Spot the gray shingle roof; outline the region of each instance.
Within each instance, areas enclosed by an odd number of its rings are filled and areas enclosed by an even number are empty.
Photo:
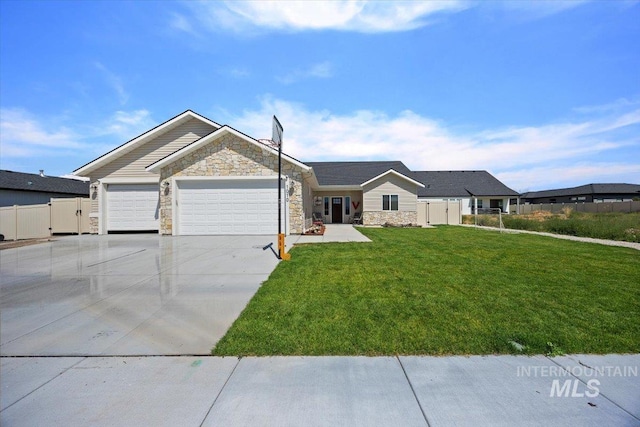
[[[401,161],[362,161],[360,162],[303,162],[307,165],[312,167],[320,185],[359,185],[371,179],[392,169],[412,179],[411,172]]]
[[[617,183],[595,183],[574,187],[539,191],[527,192],[522,194],[522,198],[539,198],[552,197],[573,196],[602,194],[609,194],[613,195],[618,194],[638,194],[640,197],[640,185],[635,184]]]
[[[7,170],[0,170],[0,189],[4,189],[28,191],[34,191],[51,193],[74,194],[80,197],[89,197],[89,183],[77,180],[57,177],[45,176],[44,177],[38,174],[33,174],[9,171]]]
[[[480,170],[481,171],[423,171],[413,172],[411,176],[416,180],[425,184],[425,188],[418,188],[418,197],[469,197],[470,195],[481,196],[511,196],[516,197],[520,194],[509,188],[488,172]]]

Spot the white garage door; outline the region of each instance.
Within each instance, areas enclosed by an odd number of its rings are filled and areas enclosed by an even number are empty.
[[[277,199],[277,180],[272,179],[264,180],[249,180],[223,180],[183,181],[178,183],[179,192],[177,201],[179,221],[178,233],[182,235],[230,235],[239,234],[254,235],[277,234],[278,230],[277,220],[278,216]],[[284,208],[282,214],[284,233],[285,213]]]
[[[119,185],[110,184],[107,188],[107,225],[108,231],[136,231],[159,230],[159,189],[158,184],[117,184]]]

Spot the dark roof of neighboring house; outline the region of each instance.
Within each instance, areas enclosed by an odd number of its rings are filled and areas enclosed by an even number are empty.
[[[636,184],[616,183],[606,183],[602,184],[594,183],[575,187],[540,191],[527,192],[522,194],[522,198],[538,198],[587,195],[604,194],[609,194],[613,195],[618,194],[636,194],[640,197],[640,185]]]
[[[354,162],[303,162],[312,168],[320,185],[359,185],[367,181],[392,169],[395,171],[412,179],[411,172],[401,161],[359,161]]]
[[[0,189],[4,189],[26,191],[32,191],[52,193],[74,194],[80,196],[88,197],[90,192],[89,189],[89,183],[83,181],[65,178],[46,176],[35,174],[16,172],[5,170],[0,170]]]
[[[517,196],[520,194],[505,185],[487,171],[420,171],[413,172],[411,176],[416,180],[425,184],[425,188],[418,188],[418,197],[458,197],[481,196]]]

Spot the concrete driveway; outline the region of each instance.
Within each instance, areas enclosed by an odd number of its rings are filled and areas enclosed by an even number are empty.
[[[0,355],[6,356],[203,355],[207,355],[241,312],[264,280],[268,278],[278,262],[271,251],[263,251],[262,246],[276,241],[276,236],[178,237],[161,237],[157,235],[65,236],[49,243],[0,251]]]

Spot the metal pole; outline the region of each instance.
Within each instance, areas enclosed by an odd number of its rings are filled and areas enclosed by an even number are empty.
[[[281,140],[278,146],[278,235],[280,240],[282,233],[282,180],[281,171],[282,163],[281,165],[282,145]],[[279,259],[282,259],[282,249],[279,244]]]

